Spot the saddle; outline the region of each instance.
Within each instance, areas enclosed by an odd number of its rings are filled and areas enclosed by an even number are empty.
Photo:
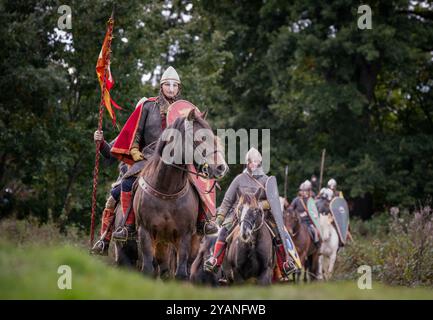
[[[312,241],[315,242],[315,238],[317,230],[313,223],[310,224],[306,222],[302,222],[305,223],[307,225],[307,229],[309,234]],[[317,232],[317,237],[320,242],[320,236]]]
[[[147,161],[153,153],[155,147],[155,143],[151,143],[142,150],[142,154],[144,155],[144,160],[138,161],[133,164],[129,167],[127,171],[124,175],[123,178],[127,178],[139,174],[142,170]]]

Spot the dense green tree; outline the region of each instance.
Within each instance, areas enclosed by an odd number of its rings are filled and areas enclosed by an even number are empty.
[[[357,26],[359,2],[350,0],[304,1],[143,1],[116,1],[114,38],[112,46],[112,71],[116,84],[112,92],[113,97],[124,109],[117,112],[119,126],[123,124],[141,97],[157,95],[160,71],[172,63],[182,77],[183,96],[202,109],[209,109],[211,122],[215,128],[271,128],[271,172],[282,181],[284,165],[289,164],[289,196],[294,195],[299,184],[313,173],[318,174],[322,148],[327,150],[325,178],[335,177],[348,197],[373,199],[377,211],[388,205],[411,206],[433,194],[433,54],[433,9],[431,3],[420,1],[369,1],[373,14],[373,29],[360,31]],[[27,1],[0,0],[1,49],[0,150],[0,187],[14,189],[18,212],[36,215],[44,219],[51,217],[60,222],[77,222],[87,227],[89,221],[94,153],[93,132],[96,128],[100,93],[94,69],[114,1],[69,1],[72,12],[72,29],[60,31],[58,27],[60,1],[37,0]],[[101,208],[118,168],[101,166],[98,203]],[[104,133],[107,140],[113,139],[118,132],[104,113]],[[242,169],[240,165],[232,165],[230,175],[220,183],[224,191],[231,179]]]
[[[282,178],[284,164],[290,164],[290,190],[293,195],[299,183],[319,171],[321,149],[326,148],[327,152],[325,178],[336,177],[348,197],[361,197],[367,194],[372,195],[378,210],[384,205],[413,205],[416,199],[424,199],[433,193],[431,182],[433,159],[431,79],[432,57],[432,6],[426,2],[393,1],[389,2],[370,1],[373,17],[373,29],[360,31],[357,26],[359,2],[347,0],[330,1],[247,1],[237,1],[235,6],[229,1],[210,2],[203,6],[217,29],[233,33],[227,43],[235,58],[232,64],[226,66],[224,74],[232,89],[231,96],[241,98],[232,101],[237,117],[233,122],[243,126],[272,128],[272,170]]]
[[[56,1],[0,1],[2,34],[1,64],[3,72],[0,81],[3,93],[0,104],[1,122],[0,187],[12,187],[18,200],[20,212],[31,213],[46,219],[51,217],[60,222],[77,222],[87,226],[89,220],[94,159],[93,131],[97,128],[98,108],[100,94],[95,72],[95,65],[106,30],[106,23],[113,7],[112,1],[72,1],[68,4],[72,11],[72,29],[59,30],[57,23],[61,15],[57,11],[62,2]],[[112,73],[116,83],[112,93],[114,99],[123,107],[123,111],[117,111],[118,121],[121,127],[141,97],[158,95],[158,88],[151,85],[153,80],[158,83],[161,71],[155,67],[175,64],[182,76],[185,97],[205,109],[214,103],[223,104],[226,95],[224,88],[217,86],[220,65],[231,56],[220,49],[226,38],[217,32],[210,32],[205,18],[191,19],[191,5],[184,1],[170,3],[156,2],[128,1],[115,4],[115,18],[114,39],[112,43]],[[117,167],[107,168],[101,164],[99,181],[98,204],[102,207],[111,182],[116,176]],[[113,139],[118,133],[104,112],[104,133],[107,140]],[[149,81],[142,83],[143,74],[150,74]]]

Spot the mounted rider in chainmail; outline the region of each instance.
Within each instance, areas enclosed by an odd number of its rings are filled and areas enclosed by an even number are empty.
[[[224,196],[222,203],[217,212],[217,216],[216,221],[217,225],[221,226],[215,246],[214,251],[210,258],[204,262],[204,270],[210,272],[217,272],[222,264],[224,258],[227,245],[226,238],[236,225],[237,221],[235,209],[241,195],[246,193],[257,194],[258,189],[264,189],[268,177],[264,172],[262,166],[262,157],[259,151],[252,147],[246,155],[245,161],[247,165],[246,169],[233,180]],[[274,230],[273,234],[275,235],[273,242],[277,258],[277,263],[282,273],[286,276],[293,272],[293,264],[286,260],[286,255],[285,250],[280,238],[276,225],[270,225]],[[259,204],[263,210],[270,210],[270,206],[266,198],[266,192],[260,192],[259,197]]]

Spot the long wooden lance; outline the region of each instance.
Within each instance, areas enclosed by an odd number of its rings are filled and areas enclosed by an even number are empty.
[[[323,149],[322,152],[321,163],[320,172],[319,189],[319,193],[322,187],[323,178],[324,166],[326,151],[326,149]]]
[[[107,23],[107,30],[106,35],[108,35],[107,44],[107,52],[104,57],[104,63],[105,67],[103,72],[101,90],[101,95],[100,99],[99,110],[98,131],[102,130],[103,115],[104,103],[104,96],[106,89],[106,77],[108,74],[108,70],[110,58],[112,37],[114,22],[114,9]],[[98,140],[96,142],[95,159],[95,163],[93,175],[93,183],[91,215],[90,240],[90,247],[92,247],[94,236],[95,217],[97,198],[97,191],[98,181],[100,150],[101,144],[104,141]]]

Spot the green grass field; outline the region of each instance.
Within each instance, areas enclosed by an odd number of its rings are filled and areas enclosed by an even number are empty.
[[[119,269],[109,265],[100,258],[89,256],[86,251],[81,248],[68,245],[58,246],[24,245],[19,246],[13,245],[9,242],[0,242],[0,299],[7,299],[433,299],[433,290],[424,288],[389,287],[373,282],[373,290],[362,290],[358,289],[356,282],[336,282],[294,285],[280,284],[265,288],[251,285],[227,288],[216,288],[198,287],[191,284],[172,281],[164,282],[147,278],[136,272]],[[59,265],[69,265],[72,270],[72,290],[59,290],[57,283],[60,276],[57,272]]]

